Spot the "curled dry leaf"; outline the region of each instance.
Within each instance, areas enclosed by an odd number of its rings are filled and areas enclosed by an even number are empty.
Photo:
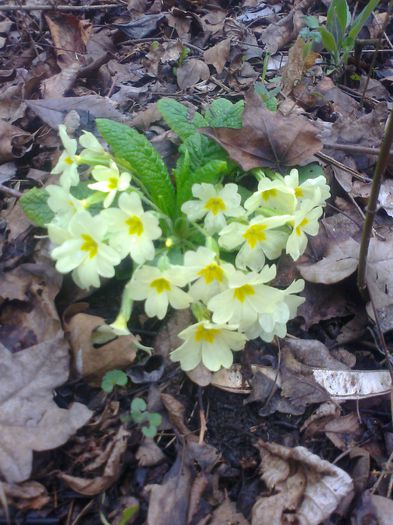
[[[72,14],[58,13],[44,14],[50,31],[55,48],[57,58],[57,62],[60,69],[67,69],[70,65],[75,64],[84,65],[84,56],[86,52],[86,46],[92,30],[92,26],[90,22],[86,20],[80,20]]]
[[[228,524],[245,525],[249,525],[248,521],[241,513],[237,512],[235,504],[230,500],[226,498],[223,503],[216,508],[213,514],[212,519],[209,523],[209,525],[219,525]]]
[[[349,504],[353,494],[353,484],[349,475],[338,467],[320,458],[303,447],[288,448],[274,443],[266,443],[260,440],[257,446],[261,455],[261,477],[269,490],[274,491],[273,495],[259,498],[252,509],[252,525],[283,525],[295,521],[300,525],[318,525],[328,518],[345,499]]]
[[[0,119],[0,164],[23,156],[29,149],[32,143],[32,135]]]
[[[0,493],[3,491],[7,498],[7,502],[13,506],[21,510],[26,510],[31,509],[38,510],[45,506],[50,500],[47,490],[42,484],[36,481],[29,481],[18,484],[0,482]]]
[[[105,324],[104,318],[83,313],[78,313],[71,318],[66,327],[66,332],[68,332],[76,369],[79,374],[87,378],[90,383],[99,385],[102,377],[108,370],[119,368],[123,368],[131,364],[135,359],[137,348],[135,344],[137,340],[133,335],[120,336],[106,344],[99,346],[94,346],[92,339],[94,331]]]
[[[100,476],[90,479],[72,476],[64,473],[60,473],[59,476],[73,490],[81,494],[88,496],[94,496],[108,489],[118,478],[122,469],[122,459],[127,447],[127,440],[130,435],[131,434],[122,427],[120,427],[110,444],[110,453],[103,472]]]
[[[85,406],[76,402],[67,410],[59,408],[52,399],[53,389],[66,381],[68,377],[69,367],[68,347],[62,337],[59,336],[53,339],[31,347],[13,355],[0,344],[0,376],[2,380],[0,384],[0,472],[7,482],[20,482],[29,478],[32,467],[33,451],[42,451],[58,447],[64,443],[82,426],[91,418],[91,411]]]
[[[201,81],[207,80],[210,76],[210,72],[208,67],[206,63],[200,60],[196,59],[190,59],[183,63],[177,70],[177,82],[180,88],[180,89],[184,90],[189,88]]]
[[[203,128],[201,132],[213,139],[225,149],[233,160],[239,164],[245,171],[260,167],[267,167],[278,169],[283,166],[289,166],[300,165],[310,161],[313,155],[322,149],[322,144],[318,136],[318,131],[311,122],[301,116],[284,116],[279,113],[272,112],[265,108],[261,99],[254,91],[249,91],[245,98],[246,102],[243,117],[243,127],[239,129],[221,128]]]
[[[152,438],[145,438],[143,442],[138,449],[135,455],[136,458],[140,467],[148,467],[153,466],[159,463],[165,459],[165,455]]]
[[[321,370],[317,369],[313,371],[313,375],[316,381],[327,390],[332,397],[337,400],[358,400],[388,394],[391,388],[391,380],[389,372],[384,370],[367,371],[357,370]]]

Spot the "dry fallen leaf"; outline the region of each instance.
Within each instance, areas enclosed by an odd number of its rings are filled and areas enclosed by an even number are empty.
[[[228,38],[218,42],[217,44],[208,49],[204,51],[204,59],[206,64],[210,64],[214,66],[217,72],[217,73],[221,74],[224,68],[225,64],[228,59],[230,51],[231,44],[231,40]]]
[[[23,156],[28,150],[32,143],[33,138],[31,134],[24,131],[19,128],[8,123],[0,119],[0,164]]]
[[[165,459],[165,455],[153,439],[145,437],[142,444],[139,447],[135,455],[135,459],[136,458],[140,467],[144,467],[153,466],[159,463]]]
[[[0,344],[0,376],[2,380],[0,384],[0,472],[7,482],[20,482],[29,478],[32,467],[33,451],[42,451],[58,447],[64,443],[82,426],[91,418],[91,411],[85,406],[76,402],[67,410],[59,408],[53,400],[53,389],[67,380],[69,367],[68,347],[62,337],[57,337],[13,354]]]
[[[83,313],[78,313],[71,318],[67,323],[65,329],[68,334],[73,354],[75,367],[78,373],[86,378],[90,384],[99,384],[102,377],[107,371],[128,366],[135,360],[137,349],[135,345],[137,339],[132,335],[128,335],[120,336],[109,342],[100,346],[94,346],[92,339],[94,331],[105,324],[104,318]]]
[[[349,504],[353,494],[353,482],[348,474],[336,466],[322,459],[303,447],[288,448],[274,443],[266,443],[260,440],[257,446],[260,452],[262,460],[261,467],[261,477],[269,490],[274,491],[272,495],[259,498],[252,509],[252,525],[285,525],[292,522],[301,525],[319,525],[330,516],[345,499]]]
[[[216,508],[213,514],[212,519],[209,523],[209,525],[249,525],[249,523],[241,513],[237,512],[235,504],[230,500],[226,498],[223,503]]]
[[[111,441],[108,448],[109,454],[102,474],[91,479],[73,476],[60,472],[59,477],[73,490],[86,496],[93,496],[103,492],[116,482],[122,470],[122,459],[127,447],[127,439],[131,434],[121,426],[118,431]]]
[[[106,118],[124,122],[125,118],[116,108],[115,105],[109,98],[96,95],[85,95],[87,96],[75,97],[56,98],[44,100],[27,100],[25,101],[29,108],[44,122],[54,129],[57,129],[59,124],[63,123],[66,114],[73,110],[77,111],[81,117],[81,123],[82,127],[86,127],[96,118]]]
[[[318,131],[307,119],[300,116],[284,116],[279,113],[272,112],[265,108],[261,99],[254,91],[249,91],[245,98],[246,102],[243,117],[243,127],[239,129],[221,128],[205,128],[200,131],[213,139],[225,149],[233,160],[239,164],[246,171],[259,167],[267,167],[278,169],[282,166],[292,166],[306,163],[311,160],[312,156],[322,149],[322,144],[318,136]]]
[[[177,82],[181,90],[185,90],[193,86],[202,80],[207,80],[210,76],[210,72],[208,67],[206,63],[200,60],[196,59],[189,59],[180,66],[177,70]]]
[[[30,509],[39,510],[47,504],[50,500],[47,489],[40,483],[36,481],[29,481],[18,484],[0,482],[0,494],[2,490],[7,498],[7,502],[12,505],[21,510],[26,510]]]
[[[75,16],[71,14],[52,12],[54,13],[44,15],[52,37],[57,58],[57,62],[60,69],[67,69],[71,65],[75,64],[84,65],[86,49],[86,45],[92,30],[92,24],[87,20],[80,20]]]

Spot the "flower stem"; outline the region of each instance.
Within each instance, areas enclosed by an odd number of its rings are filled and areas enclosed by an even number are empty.
[[[364,297],[366,294],[366,276],[367,258],[371,234],[374,220],[377,209],[377,205],[378,197],[383,178],[384,173],[388,163],[390,154],[390,148],[393,141],[393,106],[386,126],[384,137],[381,146],[373,178],[370,195],[368,200],[367,211],[365,221],[363,228],[359,256],[359,261],[357,279],[357,285],[360,292]]]

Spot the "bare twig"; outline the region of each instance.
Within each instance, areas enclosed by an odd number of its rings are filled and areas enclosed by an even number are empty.
[[[367,211],[362,236],[359,257],[359,262],[357,279],[357,283],[360,293],[364,296],[366,289],[366,282],[365,277],[369,245],[374,219],[376,213],[378,197],[384,174],[390,155],[390,148],[393,141],[393,106],[392,108],[386,128],[373,178],[370,195],[368,201]]]
[[[356,145],[349,144],[331,143],[326,143],[323,145],[327,148],[339,150],[351,153],[365,154],[378,156],[380,154],[381,148],[373,147],[368,147]],[[393,151],[389,151],[388,154],[389,156],[393,156]]]
[[[16,190],[10,188],[2,184],[0,184],[0,192],[16,198],[20,198],[22,195],[22,193]]]
[[[332,157],[329,156],[323,153],[320,152],[315,154],[316,157],[326,162],[331,164],[344,171],[349,173],[350,174],[355,178],[361,181],[367,183],[372,181],[368,178],[362,175],[355,170],[338,161]]]
[[[14,6],[0,5],[0,11],[39,11],[44,11],[48,10],[53,11],[82,11],[82,12],[100,9],[111,9],[122,6],[119,4],[107,4],[95,5],[75,6],[59,5],[61,6],[51,5],[30,5],[28,4],[23,6]]]

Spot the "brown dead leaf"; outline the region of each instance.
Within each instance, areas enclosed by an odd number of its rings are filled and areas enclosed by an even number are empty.
[[[353,494],[353,484],[349,475],[338,467],[320,458],[303,447],[288,448],[274,443],[266,443],[260,440],[257,446],[260,452],[262,460],[261,467],[261,478],[270,490],[275,492],[273,495],[259,498],[252,509],[252,525],[284,525],[293,521],[301,525],[318,525],[328,518],[346,498],[349,504]]]
[[[185,309],[183,310],[177,310],[172,313],[168,321],[160,329],[154,341],[154,351],[165,358],[168,358],[169,353],[180,345],[182,341],[178,336],[179,333],[193,323],[193,316],[190,309]]]
[[[196,59],[189,59],[182,64],[177,70],[177,82],[179,86],[182,90],[188,89],[201,81],[207,80],[210,76],[210,72],[208,67],[206,63],[200,60]]]
[[[192,478],[192,471],[190,466],[190,462],[186,455],[182,455],[179,453],[176,460],[161,484],[148,485],[145,489],[149,494],[149,505],[146,525],[186,525],[187,521],[187,515]]]
[[[105,344],[98,347],[94,346],[92,339],[94,331],[101,326],[106,325],[103,318],[83,313],[78,313],[69,320],[65,327],[66,333],[68,333],[74,360],[74,364],[78,373],[88,379],[89,383],[94,384],[99,384],[102,377],[108,370],[119,368],[123,368],[131,364],[135,359],[137,349],[135,345],[136,339],[134,335],[129,335],[121,336]]]
[[[306,406],[313,403],[319,403],[327,401],[330,397],[328,392],[316,379],[314,375],[315,369],[342,370],[348,370],[349,367],[332,356],[327,347],[317,340],[308,340],[292,339],[286,338],[282,350],[282,361],[280,370],[281,382],[281,395],[297,407],[305,409]]]
[[[110,446],[110,453],[105,465],[102,475],[96,477],[91,479],[73,476],[61,472],[59,476],[71,489],[86,496],[94,496],[106,490],[116,482],[122,471],[122,459],[127,447],[127,439],[131,434],[121,426],[118,431],[111,441]]]
[[[144,441],[139,447],[135,455],[135,459],[136,458],[140,467],[148,467],[156,465],[161,462],[165,459],[165,455],[155,442],[153,439],[145,437]]]
[[[200,131],[215,140],[229,153],[230,157],[246,171],[259,167],[270,167],[278,170],[282,166],[290,166],[303,164],[310,160],[314,154],[322,149],[322,144],[319,138],[317,129],[305,118],[298,116],[284,116],[279,113],[273,113],[265,108],[261,99],[254,91],[249,91],[245,98],[246,102],[243,117],[243,125],[242,129],[216,128],[205,128]]]
[[[73,434],[91,418],[91,411],[85,406],[76,402],[67,410],[59,408],[54,402],[52,396],[53,389],[66,381],[68,377],[69,365],[68,348],[63,338],[59,336],[12,355],[4,346],[0,345],[0,376],[2,380],[0,384],[0,431],[1,435],[0,450],[0,472],[7,482],[20,482],[29,478],[32,467],[33,451],[48,450],[62,445]]]
[[[262,31],[261,37],[261,41],[265,46],[265,52],[268,52],[273,55],[280,49],[293,40],[295,40],[301,29],[305,24],[303,11],[309,9],[315,2],[315,0],[302,0],[299,2],[295,3],[295,5],[288,15],[283,18],[277,23],[270,23],[267,28]]]
[[[231,44],[231,40],[228,38],[221,41],[212,47],[204,51],[204,59],[206,63],[214,66],[216,70],[219,75],[223,71],[225,64],[228,59],[230,51]]]
[[[28,151],[32,144],[32,135],[0,119],[0,164],[23,156]]]
[[[56,337],[61,329],[61,325],[54,302],[56,296],[61,286],[62,278],[49,264],[41,263],[26,263],[8,272],[0,274],[0,342],[11,351],[17,351],[47,340],[51,340]]]
[[[284,94],[289,95],[296,84],[301,80],[305,66],[306,57],[304,55],[304,51],[305,41],[299,36],[289,50],[288,55],[288,61],[282,72],[282,90]]]
[[[79,69],[79,65],[75,63],[71,63],[67,68],[63,68],[61,72],[45,80],[41,84],[41,91],[43,98],[47,99],[52,98],[59,98],[65,95],[66,92],[71,89],[75,82],[76,81]]]
[[[115,105],[109,98],[96,95],[85,95],[87,96],[75,97],[56,98],[44,100],[27,100],[25,101],[29,108],[44,122],[54,129],[57,129],[59,124],[62,124],[67,113],[73,110],[78,112],[81,117],[81,125],[86,127],[92,118],[107,118],[119,121],[124,121],[125,117],[117,110]]]
[[[391,525],[392,518],[393,514],[393,501],[389,498],[374,494],[371,494],[371,501],[375,507],[378,520],[378,525]]]
[[[70,65],[74,64],[85,65],[84,55],[86,52],[86,45],[92,30],[92,26],[90,22],[86,20],[80,20],[72,14],[58,13],[53,12],[49,14],[44,15],[50,31],[55,47],[58,65],[62,70],[69,68]]]
[[[249,525],[249,523],[241,513],[237,512],[235,504],[227,497],[215,510],[213,514],[212,519],[209,523],[209,525]]]
[[[17,508],[25,511],[30,509],[39,510],[47,504],[50,500],[47,490],[42,484],[36,481],[29,481],[18,484],[0,482],[0,492],[3,490],[7,498],[8,503]]]

